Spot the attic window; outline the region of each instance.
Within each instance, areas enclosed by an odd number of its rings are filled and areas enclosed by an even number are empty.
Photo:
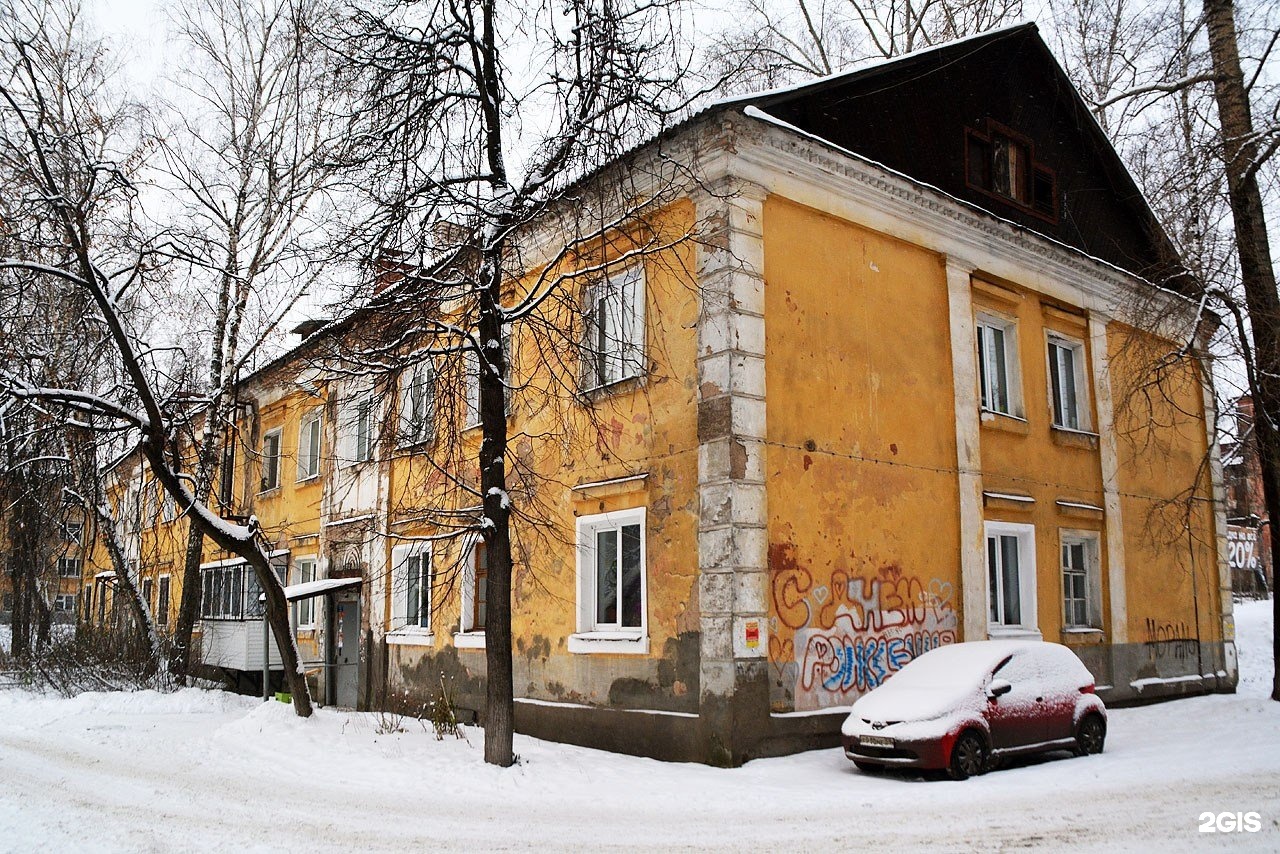
[[[1056,191],[1054,174],[1049,168],[1034,162],[1034,150],[1029,140],[989,120],[986,134],[972,129],[966,131],[966,178],[969,186],[1050,220],[1056,219]]]

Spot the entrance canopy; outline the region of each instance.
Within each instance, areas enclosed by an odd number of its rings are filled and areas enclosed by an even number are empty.
[[[296,601],[308,599],[321,595],[343,589],[358,587],[362,582],[362,578],[330,578],[286,586],[284,592],[287,601]],[[265,601],[265,594],[260,594],[259,601]]]

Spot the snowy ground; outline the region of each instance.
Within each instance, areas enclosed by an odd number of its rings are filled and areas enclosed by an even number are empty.
[[[1237,620],[1243,677],[1239,695],[1205,697],[1113,712],[1105,755],[1035,762],[959,783],[860,775],[837,749],[756,762],[735,770],[662,763],[516,737],[522,765],[505,771],[483,765],[480,733],[471,731],[468,742],[439,742],[419,728],[380,736],[377,716],[321,710],[309,722],[293,718],[288,707],[215,692],[93,694],[65,700],[0,690],[0,850],[200,851],[432,851],[656,849],[833,851],[869,848],[950,850],[1081,847],[1087,850],[1280,850],[1280,705],[1269,701],[1270,602],[1239,606]],[[1262,829],[1257,833],[1200,834],[1202,812],[1260,812]]]

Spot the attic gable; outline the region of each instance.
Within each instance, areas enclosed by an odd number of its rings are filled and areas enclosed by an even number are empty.
[[[902,173],[1000,217],[1160,284],[1176,281],[1184,272],[1176,252],[1127,170],[1031,23],[963,40],[795,88],[736,99],[815,136]]]

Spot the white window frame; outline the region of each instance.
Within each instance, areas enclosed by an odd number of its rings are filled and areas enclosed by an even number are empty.
[[[377,407],[373,392],[367,391],[353,393],[341,404],[339,424],[339,455],[341,464],[348,467],[362,465],[373,458],[376,441]]]
[[[82,576],[83,572],[83,564],[81,558],[77,557],[59,557],[56,564],[57,570],[57,574],[59,578],[78,578]]]
[[[479,401],[480,390],[479,385],[479,356],[474,350],[468,349],[463,353],[464,387],[464,429],[470,429],[480,425]]]
[[[1016,319],[986,311],[978,311],[975,320],[975,337],[976,341],[980,406],[982,411],[1020,419],[1024,418],[1021,369],[1019,356],[1018,325]],[[1001,332],[1001,346],[998,351],[1003,357],[1005,380],[1005,409],[999,408],[995,399],[997,395],[993,358],[995,351],[995,331]]]
[[[278,427],[264,433],[262,439],[260,453],[261,474],[259,488],[259,493],[265,493],[280,488],[280,469],[282,428]],[[268,441],[274,439],[275,448],[273,453],[268,453]]]
[[[319,568],[318,556],[313,554],[300,556],[294,559],[291,573],[294,577],[290,584],[301,584],[317,580]],[[294,624],[295,630],[312,630],[316,628],[316,596],[296,601],[294,605]]]
[[[1100,554],[1100,535],[1097,531],[1059,529],[1059,577],[1061,589],[1063,627],[1066,632],[1083,632],[1102,631],[1103,625]],[[1068,571],[1064,553],[1069,546],[1084,546],[1085,600],[1086,614],[1084,623],[1075,622],[1067,606],[1068,593],[1066,576]]]
[[[152,578],[145,578],[141,580],[141,597],[145,605],[148,609],[152,609],[151,599],[151,595],[154,591],[154,583]]]
[[[66,523],[66,538],[68,542],[77,545],[82,545],[83,532],[84,526],[82,522],[75,521]]]
[[[323,432],[322,411],[320,407],[315,407],[303,413],[299,422],[296,482],[303,482],[318,477],[320,472],[321,449]]]
[[[54,610],[57,612],[68,612],[75,613],[76,607],[76,593],[58,594],[54,596]]]
[[[636,263],[609,275],[599,282],[588,287],[584,296],[584,343],[583,390],[589,392],[647,375],[646,278],[643,263]]]
[[[432,608],[434,601],[432,586],[434,576],[431,544],[427,542],[416,542],[395,547],[391,550],[391,630],[387,636],[387,643],[395,645],[430,645],[434,643],[432,620]],[[419,617],[417,622],[409,624],[409,614],[410,608],[408,598],[412,588],[409,577],[413,571],[417,573],[419,597],[418,609]],[[424,601],[426,625],[421,623]]]
[[[618,653],[645,654],[649,653],[647,575],[647,541],[646,508],[639,507],[620,511],[582,516],[576,519],[577,632],[569,637],[567,646],[570,653]],[[641,621],[640,627],[623,627],[616,625],[601,625],[596,622],[596,544],[598,532],[636,524],[640,527]]]
[[[1052,425],[1057,429],[1089,433],[1091,428],[1089,387],[1085,371],[1086,351],[1084,342],[1049,329],[1046,333],[1046,379]],[[1057,351],[1071,352],[1072,362],[1069,388],[1074,394],[1075,413],[1074,424],[1067,415],[1068,401],[1066,397],[1068,385],[1059,374],[1061,364]],[[1059,379],[1058,390],[1055,390],[1055,378]]]
[[[461,588],[459,631],[454,634],[454,645],[458,648],[484,649],[486,645],[486,637],[485,628],[476,626],[473,618],[478,591],[477,576],[477,556],[479,548],[483,545],[483,538],[475,537],[469,543],[463,567],[463,581]]]
[[[427,442],[434,437],[436,374],[433,362],[428,359],[402,371],[398,417],[398,444],[402,447],[409,447]],[[414,389],[422,389],[420,396],[415,399]]]
[[[987,521],[984,526],[984,585],[986,589],[986,599],[984,603],[987,615],[989,637],[1041,637],[1038,625],[1036,601],[1037,574],[1036,561],[1035,526],[1030,524]],[[1003,581],[1003,566],[997,576],[997,588],[992,590],[990,558],[991,539],[1002,537],[1014,537],[1017,541],[1019,592],[1019,623],[1004,622],[1002,617],[992,618],[991,609],[994,600],[999,608],[1003,607],[1000,585]]]

